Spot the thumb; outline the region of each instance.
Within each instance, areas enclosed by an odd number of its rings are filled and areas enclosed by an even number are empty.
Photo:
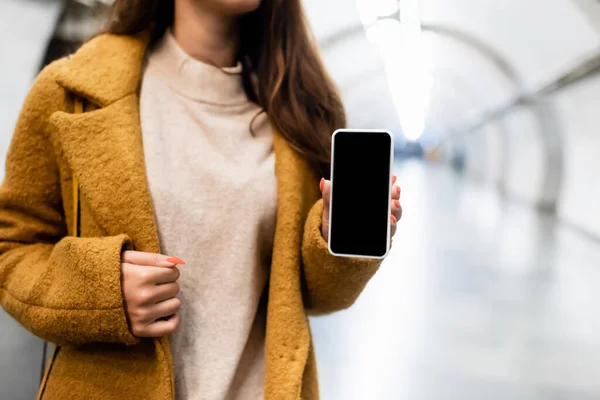
[[[331,181],[329,180],[322,179],[321,189],[324,201],[324,205],[328,208],[330,203],[331,189]]]

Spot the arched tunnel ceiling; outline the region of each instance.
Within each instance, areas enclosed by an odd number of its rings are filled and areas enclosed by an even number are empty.
[[[491,0],[455,0],[451,2],[440,0],[421,0],[422,19],[425,24],[432,23],[455,28],[467,33],[494,48],[500,54],[513,66],[525,84],[531,84],[542,78],[554,75],[559,72],[571,62],[596,49],[600,43],[598,35],[580,9],[570,0],[505,0],[501,1]]]
[[[448,129],[477,117],[482,112],[506,103],[521,90],[529,90],[554,77],[600,47],[600,23],[594,25],[590,13],[600,14],[600,5],[591,0],[477,0],[457,0],[450,2],[442,0],[420,0],[420,14],[425,35],[422,43],[433,55],[433,83],[426,125]],[[399,123],[394,108],[391,94],[385,83],[386,77],[383,61],[367,39],[354,0],[304,0],[305,7],[312,27],[321,46],[326,63],[342,90],[350,116],[350,122],[358,126],[389,126],[399,131]]]

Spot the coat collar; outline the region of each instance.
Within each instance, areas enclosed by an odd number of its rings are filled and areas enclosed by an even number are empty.
[[[84,45],[64,63],[62,69],[57,72],[56,82],[71,92],[90,100],[102,108],[109,105],[137,91],[142,76],[142,65],[149,42],[149,36],[146,32],[133,36],[106,34],[100,35],[91,40]]]

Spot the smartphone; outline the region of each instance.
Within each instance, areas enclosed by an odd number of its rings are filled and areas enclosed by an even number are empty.
[[[390,250],[392,169],[394,153],[393,135],[387,130],[365,130],[341,129],[333,132],[332,143],[329,237],[329,252],[337,256],[371,258],[384,258]]]

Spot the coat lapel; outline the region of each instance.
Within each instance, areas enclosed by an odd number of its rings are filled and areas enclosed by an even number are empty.
[[[300,253],[303,231],[303,224],[310,209],[319,196],[317,180],[313,177],[306,163],[301,157],[285,140],[282,136],[276,133],[274,139],[274,149],[276,157],[275,167],[277,178],[278,208],[269,289],[269,298],[267,316],[266,345],[266,376],[265,399],[299,399],[301,381],[309,352],[310,335],[307,321],[303,313],[298,312],[303,306],[301,275],[301,257]]]
[[[138,89],[141,77],[141,68],[147,44],[147,36],[130,37],[126,36],[102,35],[87,43],[65,63],[56,80],[70,92],[95,104],[99,108],[80,114],[57,112],[51,116],[50,121],[58,135],[58,143],[73,173],[79,180],[81,195],[90,205],[96,219],[110,236],[125,233],[132,239],[137,250],[159,252],[159,241],[145,167],[139,113]]]
[[[61,147],[74,175],[78,178],[82,197],[88,201],[96,219],[104,228],[108,235],[127,234],[133,241],[137,250],[159,252],[157,232],[151,199],[146,175],[139,119],[138,98],[134,93],[108,106],[94,111],[81,114],[57,113],[51,117],[51,123],[55,126]]]

